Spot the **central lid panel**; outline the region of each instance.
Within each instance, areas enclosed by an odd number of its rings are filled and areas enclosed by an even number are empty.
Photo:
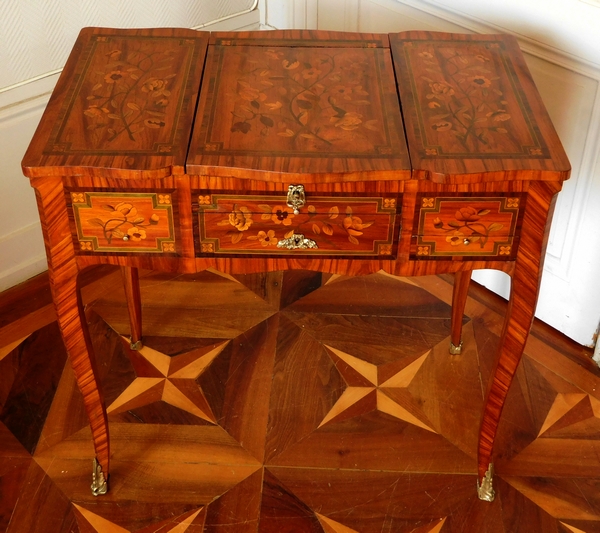
[[[280,181],[300,176],[305,182],[382,179],[410,179],[410,167],[387,35],[299,31],[275,31],[271,32],[213,33],[211,38],[187,167],[188,174],[224,176]]]

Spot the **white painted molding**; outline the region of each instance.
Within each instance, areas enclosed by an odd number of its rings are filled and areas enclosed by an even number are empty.
[[[444,20],[449,21],[476,33],[505,33],[513,35],[518,39],[520,47],[524,51],[553,63],[572,70],[576,68],[578,72],[590,77],[600,80],[600,62],[594,62],[563,50],[543,43],[525,35],[517,33],[506,27],[500,26],[473,16],[467,13],[440,4],[432,0],[393,0],[399,3],[409,6]],[[379,3],[378,0],[368,0],[374,3]]]
[[[265,29],[317,29],[317,9],[319,0],[286,0],[288,1],[259,0],[259,9],[261,12],[261,23]]]

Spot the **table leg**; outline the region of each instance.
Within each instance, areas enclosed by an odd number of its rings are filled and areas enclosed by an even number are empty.
[[[472,274],[472,269],[465,271],[459,271],[455,273],[454,278],[453,294],[452,299],[451,324],[451,340],[449,350],[450,354],[457,355],[461,353],[463,344],[462,339],[462,320],[466,303],[468,291]]]
[[[556,191],[554,184],[537,183],[531,185],[527,199],[527,204],[521,232],[521,238],[511,282],[511,293],[499,346],[498,354],[486,398],[480,431],[478,451],[478,494],[480,499],[493,502],[494,492],[492,484],[493,474],[492,452],[502,410],[512,381],[522,356],[534,317],[538,294],[549,227],[550,214],[553,209]]]
[[[130,344],[131,350],[139,350],[143,347],[142,340],[142,323],[141,300],[139,284],[139,278],[138,269],[133,267],[122,266],[121,270],[126,297],[129,314],[131,334]]]
[[[50,284],[59,327],[75,376],[77,384],[82,394],[85,408],[90,423],[95,454],[93,472],[92,491],[94,495],[105,494],[108,489],[107,483],[109,471],[109,440],[108,423],[104,400],[99,384],[95,361],[78,284],[79,269],[77,265],[74,246],[65,203],[65,194],[60,178],[55,179],[45,178],[36,189],[38,205],[48,260]]]

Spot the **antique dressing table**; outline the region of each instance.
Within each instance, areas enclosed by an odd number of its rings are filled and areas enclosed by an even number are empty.
[[[86,28],[80,34],[23,161],[23,170],[36,191],[58,321],[89,417],[96,454],[92,488],[94,494],[106,493],[110,455],[107,417],[78,290],[77,274],[93,264],[121,265],[130,312],[132,349],[141,347],[142,337],[138,268],[187,273],[213,268],[235,274],[300,268],[355,276],[383,271],[402,276],[455,273],[451,325],[450,353],[460,353],[462,318],[472,269],[494,268],[512,276],[511,296],[481,423],[478,456],[478,497],[492,501],[492,450],[504,400],[523,351],[533,317],[554,200],[571,168],[514,38],[502,35],[468,35],[416,32],[386,35],[296,31],[211,33],[180,29],[125,30]]]

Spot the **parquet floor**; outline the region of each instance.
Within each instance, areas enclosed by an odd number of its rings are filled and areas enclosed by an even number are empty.
[[[487,504],[476,499],[476,441],[484,391],[501,329],[503,304],[470,293],[464,320],[465,348],[461,356],[448,355],[451,285],[442,277],[396,278],[381,273],[357,279],[299,272],[232,277],[209,271],[191,277],[142,273],[145,348],[133,353],[122,337],[129,329],[119,272],[106,268],[102,278],[85,286],[86,309],[109,414],[112,446],[110,493],[96,499],[90,493],[92,447],[82,402],[64,352],[43,279],[0,295],[0,530],[15,533],[151,533],[353,533],[554,533],[600,532],[600,373],[569,343],[555,336],[532,336],[510,393],[497,442],[495,501]]]

